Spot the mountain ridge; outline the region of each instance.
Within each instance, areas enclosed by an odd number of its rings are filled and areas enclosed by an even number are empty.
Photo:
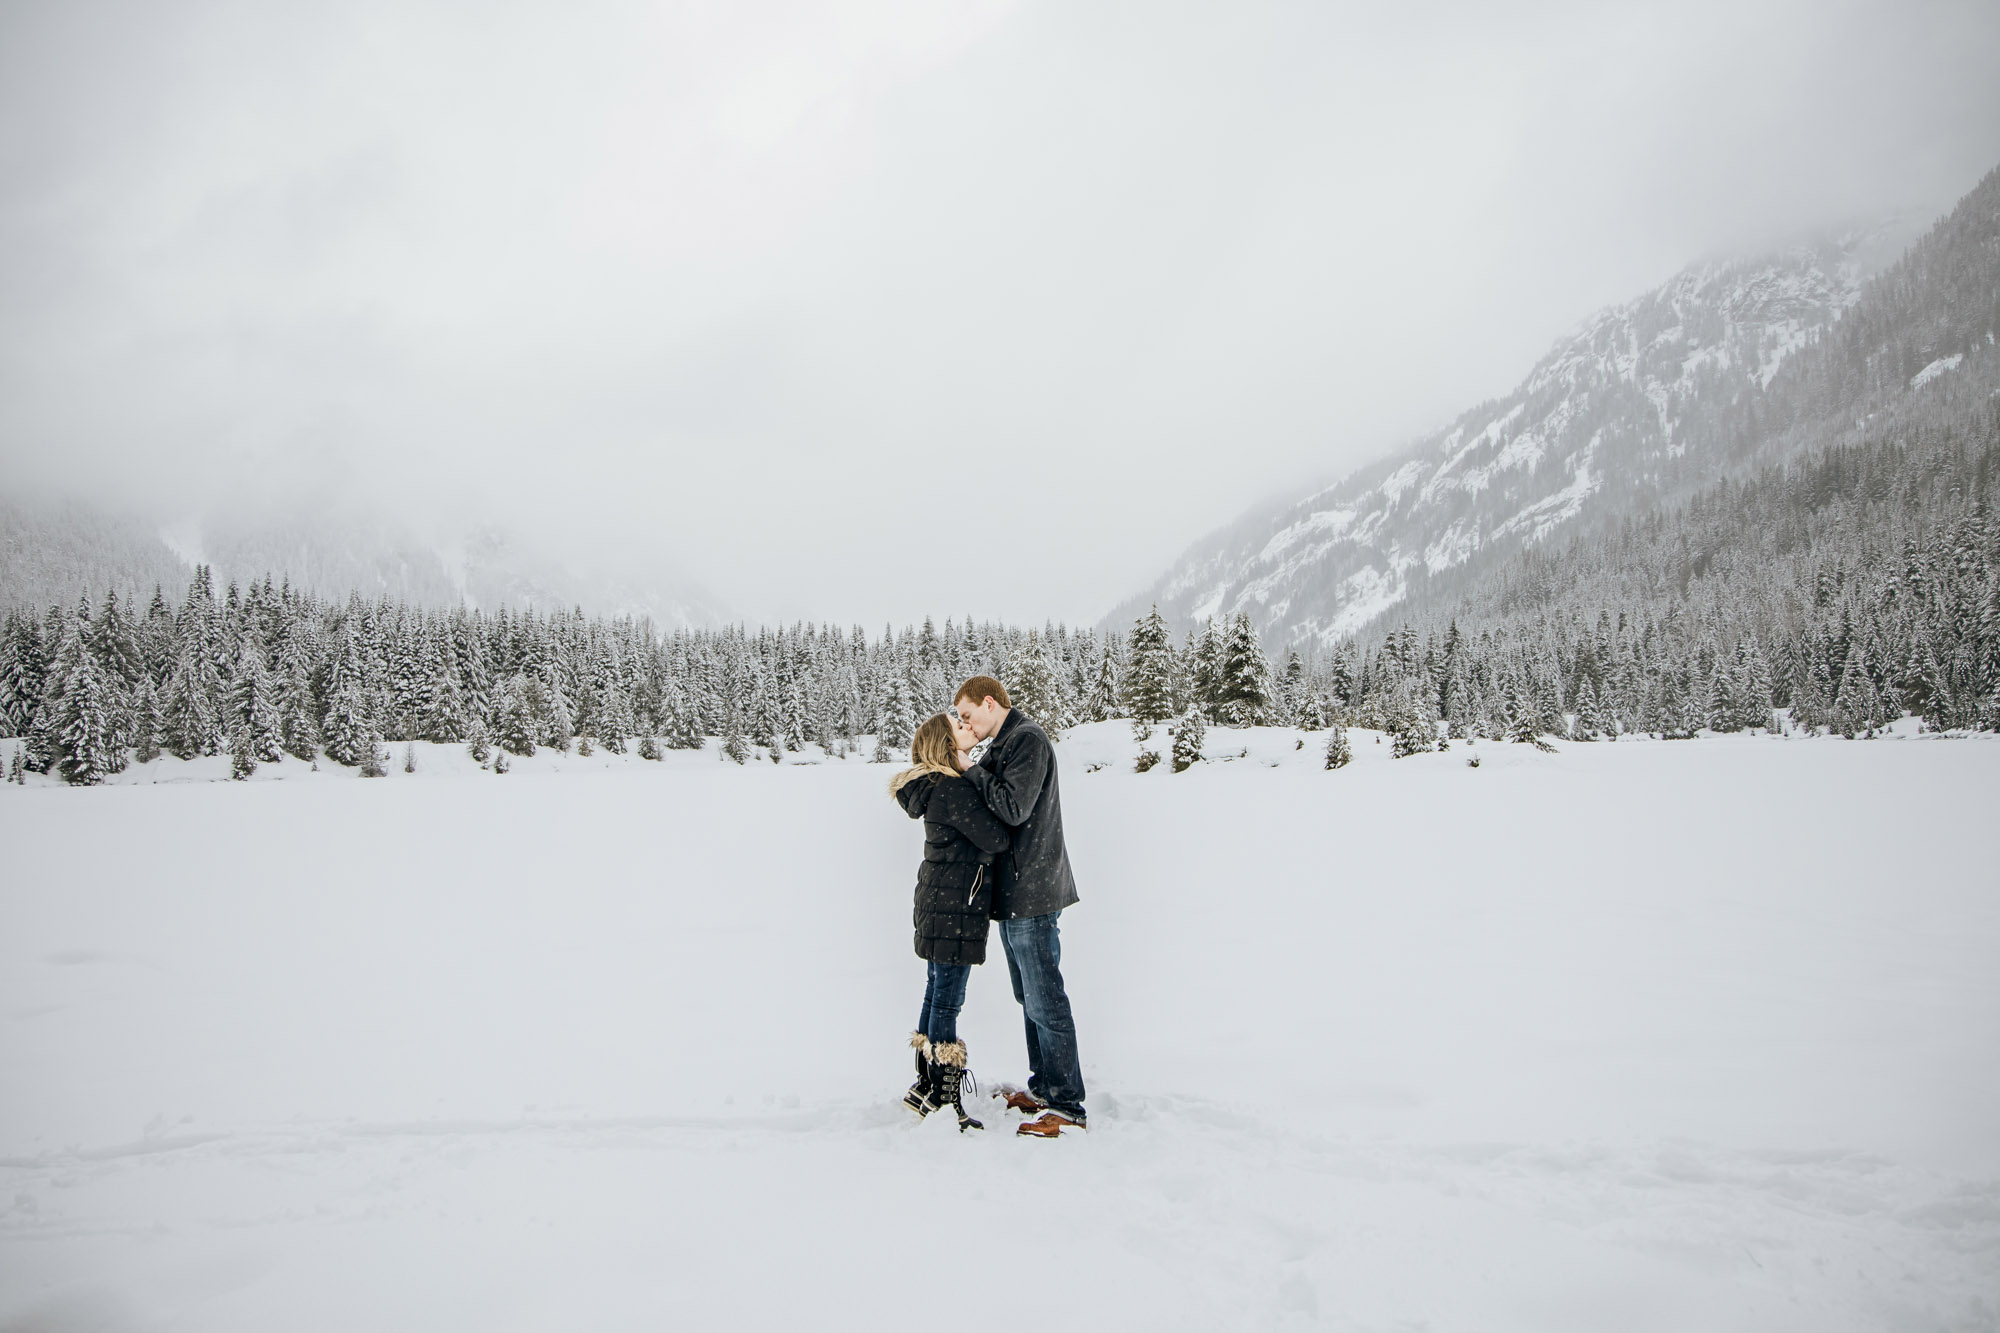
[[[1248,613],[1270,644],[1329,647],[1397,607],[1420,603],[1434,579],[1462,583],[1582,520],[1636,511],[1704,485],[1741,460],[1732,456],[1744,399],[1767,391],[1783,367],[1852,309],[1906,222],[1891,219],[1752,257],[1700,259],[1637,298],[1593,312],[1554,342],[1510,392],[1469,407],[1443,426],[1295,499],[1266,502],[1194,542],[1149,589],[1118,604],[1099,624],[1120,628],[1155,603],[1178,632],[1215,617]]]

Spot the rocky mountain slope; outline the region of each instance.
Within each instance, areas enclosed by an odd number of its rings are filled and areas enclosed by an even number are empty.
[[[1193,545],[1156,585],[1114,610],[1105,623],[1121,628],[1155,602],[1177,628],[1247,611],[1270,644],[1332,644],[1390,613],[1402,615],[1471,585],[1525,547],[1681,497],[1742,465],[1771,461],[1773,447],[1797,447],[1798,392],[1784,381],[1799,352],[1815,346],[1861,300],[1889,228],[1858,231],[1752,260],[1699,263],[1628,304],[1602,311],[1556,344],[1512,393],[1466,411],[1442,430],[1297,502],[1261,508]],[[1945,374],[1949,354],[1912,375]]]

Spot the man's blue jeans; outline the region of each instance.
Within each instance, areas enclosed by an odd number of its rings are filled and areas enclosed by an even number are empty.
[[[1000,921],[999,925],[1014,995],[1023,1006],[1030,1077],[1027,1090],[1053,1108],[1082,1124],[1084,1120],[1084,1086],[1073,1018],[1060,970],[1059,912]]]
[[[970,966],[933,962],[929,962],[925,994],[917,1029],[935,1043],[956,1042],[956,1020],[963,1006],[971,970]]]

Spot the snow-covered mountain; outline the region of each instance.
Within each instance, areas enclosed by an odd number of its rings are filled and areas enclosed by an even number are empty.
[[[1455,587],[1530,543],[1544,542],[1584,518],[1628,513],[1712,480],[1741,458],[1743,401],[1756,397],[1793,353],[1810,344],[1857,301],[1891,230],[1875,227],[1752,260],[1701,262],[1630,303],[1602,311],[1556,343],[1512,393],[1468,410],[1441,431],[1300,501],[1257,509],[1189,548],[1154,587],[1116,609],[1106,623],[1121,628],[1155,602],[1177,627],[1247,611],[1272,645],[1308,641],[1331,644],[1440,583]]]
[[[636,568],[588,569],[491,524],[439,539],[381,514],[303,505],[288,513],[167,523],[75,503],[43,504],[0,499],[0,606],[73,602],[80,592],[97,601],[111,588],[128,600],[147,598],[157,583],[177,602],[197,564],[211,565],[218,586],[269,576],[328,598],[385,596],[419,605],[565,609],[580,606],[592,614],[648,616],[662,629],[718,625],[732,618],[720,601],[675,571]]]

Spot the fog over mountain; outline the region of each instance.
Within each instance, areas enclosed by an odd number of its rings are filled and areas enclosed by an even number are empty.
[[[1156,604],[1176,629],[1248,611],[1272,641],[1331,645],[1404,606],[1438,574],[1489,569],[1523,546],[1556,539],[1581,520],[1642,512],[1652,503],[1722,474],[1713,427],[1747,389],[1766,386],[1788,357],[1834,324],[1911,228],[1884,224],[1755,259],[1697,263],[1649,293],[1594,315],[1550,349],[1512,392],[1468,410],[1433,435],[1305,498],[1257,509],[1190,548],[1154,586],[1113,611],[1108,623],[1124,623]]]
[[[429,533],[367,508],[324,505],[285,511],[262,510],[167,524],[78,502],[29,502],[0,498],[0,606],[33,606],[116,592],[127,605],[143,605],[156,586],[176,600],[201,564],[210,567],[217,588],[269,577],[320,597],[343,602],[351,592],[424,606],[555,610],[588,607],[594,614],[650,618],[659,629],[718,625],[733,618],[728,608],[707,591],[669,570],[579,565],[535,538],[490,524],[452,535]]]
[[[1463,412],[1451,425],[1323,490],[1256,510],[1192,546],[1155,586],[1106,617],[1119,627],[1155,604],[1179,628],[1247,614],[1270,643],[1323,649],[1384,624],[1448,612],[1462,597],[1491,608],[1503,599],[1490,584],[1517,571],[1513,558],[1528,548],[1562,549],[1572,538],[1642,521],[1653,532],[1672,505],[1721,482],[1859,441],[1879,450],[1924,430],[1978,440],[1989,430],[1979,408],[2000,386],[2000,169],[1994,169],[1885,271],[1907,227],[1874,227],[1754,260],[1696,264],[1652,292],[1592,317],[1551,349],[1512,393]],[[1923,454],[1912,454],[1908,466],[1933,466]]]
[[[1189,541],[1270,494],[1298,495],[1504,392],[1581,315],[1649,289],[1699,256],[1758,254],[1898,210],[1933,217],[2000,155],[2000,11],[1990,4],[1300,5],[941,3],[500,6],[475,12],[439,2],[78,4],[0,7],[0,474],[12,499],[72,498],[174,528],[344,527],[353,512],[441,551],[488,527],[564,566],[614,572],[671,602],[696,585],[748,620],[919,621],[924,614],[1087,621],[1155,577]],[[939,529],[976,550],[972,566],[910,557]]]

